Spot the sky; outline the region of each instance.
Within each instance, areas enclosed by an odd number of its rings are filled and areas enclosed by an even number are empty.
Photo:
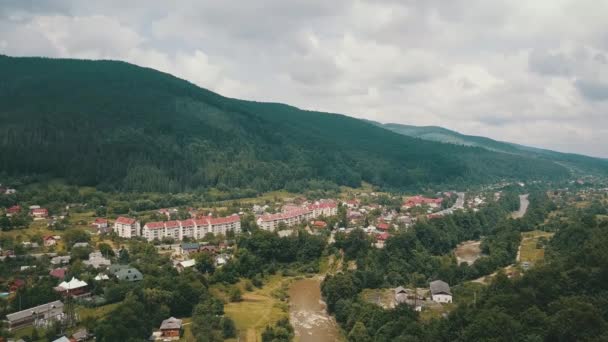
[[[608,1],[580,0],[489,1],[485,0],[332,0],[263,0],[259,1],[209,0],[117,0],[95,1],[63,0],[0,0],[0,54],[15,56],[39,56],[122,60],[168,72],[226,96],[260,101],[281,102],[307,109],[339,113],[378,121],[418,125],[437,125],[465,133],[561,151],[608,157]]]

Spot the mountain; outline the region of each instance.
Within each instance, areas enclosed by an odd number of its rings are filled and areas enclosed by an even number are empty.
[[[162,72],[122,62],[37,58],[0,57],[0,174],[16,177],[39,175],[62,178],[72,183],[97,186],[102,189],[129,191],[179,191],[215,188],[225,191],[265,191],[285,188],[292,191],[341,185],[358,186],[363,180],[390,189],[418,189],[422,187],[493,182],[500,179],[564,179],[570,175],[567,168],[546,158],[491,151],[486,148],[462,146],[418,139],[389,131],[367,122],[342,115],[307,111],[283,104],[254,102],[227,98]]]
[[[392,131],[403,135],[426,140],[465,146],[471,146],[483,148],[487,150],[543,159],[549,160],[560,164],[577,173],[585,173],[606,174],[608,171],[608,163],[606,159],[589,157],[582,155],[569,153],[565,153],[494,140],[486,137],[467,135],[441,127],[435,126],[415,126],[391,123],[383,124],[376,122],[368,121]]]

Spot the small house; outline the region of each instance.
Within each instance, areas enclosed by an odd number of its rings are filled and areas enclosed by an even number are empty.
[[[161,333],[161,337],[171,339],[177,339],[179,338],[182,326],[182,320],[178,319],[174,317],[170,317],[162,322],[160,328]]]
[[[452,303],[452,294],[449,285],[445,282],[440,280],[436,280],[430,283],[431,299],[438,303]]]
[[[44,246],[47,247],[53,246],[57,244],[57,240],[52,236],[45,236],[43,239]]]

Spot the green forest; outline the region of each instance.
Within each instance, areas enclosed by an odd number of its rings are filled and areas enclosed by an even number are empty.
[[[409,190],[434,186],[488,183],[504,179],[565,179],[570,175],[567,168],[548,159],[494,152],[481,148],[431,142],[400,135],[367,122],[342,115],[306,111],[282,104],[252,102],[227,98],[167,74],[122,62],[35,58],[17,58],[0,56],[0,171],[4,176],[32,180],[61,178],[74,185],[92,185],[106,191],[173,192],[215,189],[251,194],[278,189],[294,191],[339,185],[358,186],[363,181],[388,189]]]

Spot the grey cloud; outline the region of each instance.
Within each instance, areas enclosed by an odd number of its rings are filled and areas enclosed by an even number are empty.
[[[601,101],[608,100],[608,83],[604,82],[589,80],[576,80],[575,84],[577,88],[584,97],[592,101]]]
[[[563,76],[571,74],[572,70],[571,64],[572,60],[563,53],[553,53],[545,51],[535,50],[529,55],[528,63],[531,71],[544,75],[557,76]]]

